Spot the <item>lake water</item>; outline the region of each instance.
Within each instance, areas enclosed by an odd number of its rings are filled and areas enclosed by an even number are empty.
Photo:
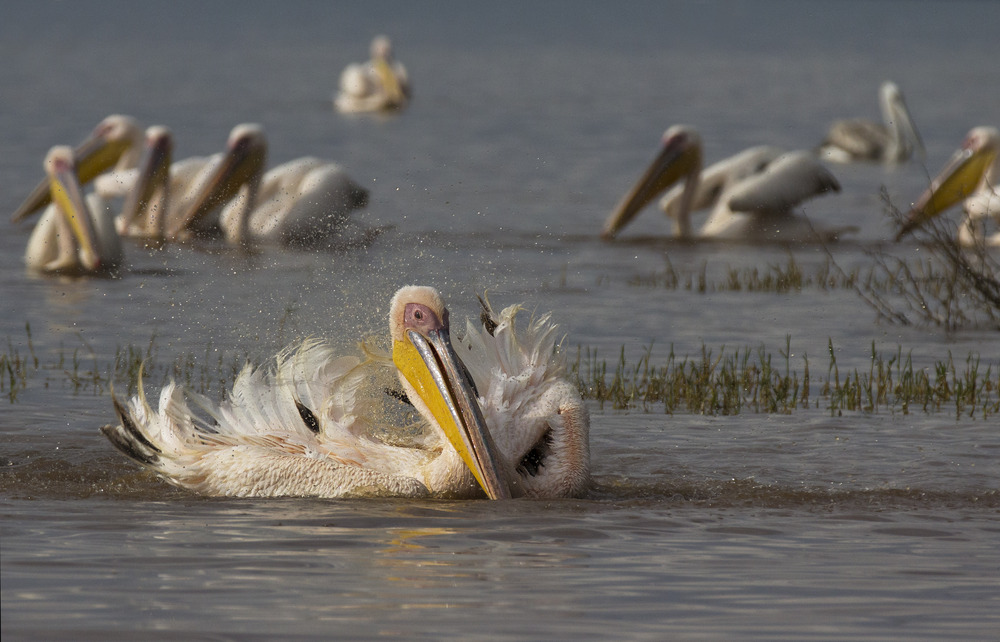
[[[477,313],[474,294],[486,290],[497,307],[523,301],[529,310],[552,311],[566,333],[566,350],[594,350],[602,359],[679,356],[761,347],[775,355],[789,345],[791,366],[825,373],[831,343],[841,370],[868,370],[872,351],[911,354],[917,369],[975,354],[998,375],[1000,336],[990,328],[959,331],[885,324],[852,290],[807,288],[789,293],[697,292],[642,283],[668,270],[719,278],[728,270],[797,263],[808,274],[829,260],[823,248],[670,243],[664,217],[651,207],[612,244],[596,238],[606,215],[655,153],[662,130],[682,121],[700,129],[709,163],[755,143],[812,148],[835,117],[878,117],[877,86],[889,77],[901,85],[927,147],[927,160],[890,169],[869,165],[833,168],[844,190],[806,204],[810,217],[860,228],[853,240],[829,248],[844,269],[866,268],[878,247],[910,260],[922,256],[918,244],[883,245],[893,234],[878,192],[905,208],[973,125],[999,123],[1000,4],[989,2],[703,2],[699,3],[363,3],[7,3],[1,25],[0,210],[11,213],[41,174],[43,154],[55,143],[76,144],[105,114],[124,113],[173,128],[177,158],[218,152],[233,124],[258,121],[267,130],[272,164],[308,154],[338,160],[372,195],[361,221],[392,227],[367,249],[341,252],[266,250],[252,255],[206,246],[172,246],[156,253],[130,244],[122,279],[47,280],[24,272],[22,256],[30,228],[9,225],[0,239],[0,331],[8,349],[59,366],[33,375],[14,400],[0,399],[3,639],[253,639],[406,637],[416,639],[994,639],[1000,627],[1000,441],[997,419],[932,412],[831,413],[821,406],[780,415],[747,413],[726,417],[591,405],[594,491],[577,501],[207,500],[172,488],[123,460],[96,430],[114,419],[107,389],[71,383],[74,370],[108,370],[122,346],[154,347],[159,363],[194,355],[194,369],[246,356],[260,361],[298,337],[323,334],[352,351],[359,338],[384,332],[388,301],[397,286],[412,282],[438,286],[457,320]],[[414,82],[410,109],[389,118],[339,116],[330,102],[342,66],[365,57],[372,35],[389,33]]]

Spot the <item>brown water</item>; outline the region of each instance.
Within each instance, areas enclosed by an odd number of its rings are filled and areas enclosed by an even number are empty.
[[[661,130],[678,121],[701,129],[709,161],[759,142],[809,148],[835,116],[877,116],[876,87],[886,77],[901,84],[928,147],[928,165],[835,167],[843,192],[808,203],[809,215],[861,229],[856,239],[831,248],[840,266],[863,268],[892,231],[878,199],[882,185],[900,205],[916,196],[971,125],[996,124],[1000,85],[994,29],[1000,13],[991,2],[712,3],[695,6],[568,4],[490,6],[385,4],[348,8],[320,5],[173,4],[141,10],[130,4],[12,4],[0,26],[3,150],[0,160],[0,206],[11,212],[41,172],[41,158],[52,143],[75,143],[108,112],[172,126],[178,157],[217,152],[234,123],[260,121],[269,136],[273,164],[307,154],[337,159],[373,194],[362,220],[392,227],[368,249],[340,253],[267,250],[250,255],[209,246],[175,246],[159,252],[128,246],[128,271],[121,279],[55,280],[25,274],[21,257],[29,230],[11,226],[0,238],[0,331],[10,349],[60,367],[37,372],[14,401],[0,400],[0,541],[3,638],[8,639],[542,638],[599,639],[992,639],[1000,628],[1000,434],[996,420],[937,413],[829,413],[824,406],[783,415],[707,416],[591,407],[594,490],[581,500],[489,502],[205,499],[172,488],[124,461],[96,430],[113,418],[107,389],[73,385],[68,372],[109,369],[120,346],[154,346],[159,363],[192,354],[196,365],[267,357],[299,336],[324,335],[353,351],[358,338],[383,332],[389,296],[402,283],[427,283],[442,289],[456,319],[477,314],[474,294],[488,289],[493,303],[554,312],[569,350],[591,349],[604,359],[679,356],[762,347],[776,356],[789,342],[791,367],[825,374],[830,341],[842,371],[870,366],[871,350],[910,353],[917,368],[973,353],[998,372],[999,336],[988,328],[947,335],[936,329],[887,326],[850,290],[761,293],[671,290],[635,282],[674,269],[721,279],[726,270],[798,263],[808,275],[828,259],[821,248],[676,244],[658,238],[668,227],[651,208],[613,245],[595,238],[606,214],[653,155]],[[411,109],[389,119],[340,117],[331,110],[330,97],[342,64],[363,57],[372,34],[391,34],[416,86]],[[922,248],[906,244],[891,251],[913,258]]]

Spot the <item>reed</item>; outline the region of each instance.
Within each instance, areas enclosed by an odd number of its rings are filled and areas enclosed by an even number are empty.
[[[186,353],[169,360],[161,359],[157,354],[155,334],[144,349],[131,345],[116,348],[113,359],[106,363],[81,339],[82,345],[69,349],[63,346],[54,352],[49,362],[41,361],[35,353],[29,326],[26,327],[28,356],[23,356],[12,338],[8,336],[6,353],[0,355],[0,394],[5,395],[10,403],[18,401],[19,395],[33,383],[44,388],[64,387],[74,395],[85,394],[103,395],[109,393],[112,388],[128,397],[137,393],[140,372],[146,386],[152,388],[161,387],[172,379],[199,393],[210,395],[224,393],[231,385],[247,360],[247,355],[229,355],[209,344],[203,354]]]
[[[840,289],[855,289],[862,285],[878,289],[885,289],[891,286],[888,278],[877,278],[876,270],[870,269],[866,272],[856,269],[850,272],[844,272],[829,258],[810,272],[803,269],[790,253],[785,263],[770,264],[765,267],[725,268],[722,278],[709,278],[707,262],[702,262],[696,271],[679,272],[666,257],[666,269],[644,276],[635,276],[626,282],[631,286],[693,292],[704,294],[719,292],[778,293],[794,293],[809,289],[817,289],[825,291]]]
[[[1000,414],[1000,362],[985,362],[975,353],[958,360],[951,355],[928,368],[919,368],[901,346],[889,353],[879,352],[873,342],[868,349],[868,368],[847,370],[840,368],[832,339],[828,339],[826,376],[818,376],[808,355],[792,358],[791,337],[786,335],[785,345],[774,352],[762,346],[735,349],[702,347],[696,356],[679,356],[672,345],[667,355],[654,361],[652,343],[636,358],[628,358],[624,345],[611,362],[601,357],[596,349],[579,346],[569,371],[585,399],[593,400],[603,410],[732,415],[743,413],[789,414],[801,410],[822,410],[836,417],[848,412],[907,414],[948,412],[956,417],[985,418]],[[172,379],[203,395],[224,396],[249,356],[230,354],[209,344],[202,353],[189,352],[167,360],[159,356],[154,335],[145,347],[121,346],[106,364],[86,345],[54,351],[49,361],[40,360],[30,337],[30,326],[26,326],[26,356],[8,336],[6,353],[0,355],[0,392],[13,404],[29,386],[62,387],[74,394],[105,395],[112,390],[134,396],[141,372],[146,388],[156,390]]]
[[[1000,364],[984,365],[978,355],[971,354],[959,363],[950,355],[927,370],[914,366],[911,356],[900,347],[893,353],[880,353],[872,342],[868,369],[842,372],[837,363],[833,342],[828,340],[829,359],[826,376],[815,382],[808,356],[803,356],[800,371],[792,365],[789,336],[776,358],[762,346],[727,352],[724,346],[717,354],[704,345],[698,358],[678,357],[672,348],[659,365],[651,362],[652,344],[635,362],[626,360],[624,346],[613,364],[599,358],[596,350],[580,347],[570,370],[584,398],[596,401],[601,409],[682,412],[712,415],[732,415],[742,413],[788,414],[801,409],[821,409],[836,417],[848,412],[907,414],[917,410],[927,413],[952,412],[957,418],[962,416],[987,418],[1000,412]]]

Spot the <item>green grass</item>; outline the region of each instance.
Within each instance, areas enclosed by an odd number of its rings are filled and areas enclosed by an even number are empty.
[[[828,340],[825,375],[808,356],[792,359],[789,336],[776,353],[763,346],[735,349],[702,347],[699,354],[681,357],[671,348],[667,356],[654,362],[652,344],[636,359],[627,359],[624,345],[610,363],[591,348],[579,347],[569,370],[585,399],[595,401],[602,410],[729,415],[744,413],[788,414],[803,410],[821,410],[835,417],[847,412],[906,414],[915,413],[949,413],[956,417],[985,418],[1000,414],[1000,362],[985,363],[976,353],[957,360],[951,354],[928,369],[915,366],[910,354],[899,347],[892,353],[879,353],[873,343],[863,349],[868,355],[868,368],[841,371],[832,340]],[[25,355],[15,347],[13,339],[8,336],[6,353],[0,355],[0,392],[13,404],[28,387],[60,388],[74,394],[106,395],[113,388],[118,395],[135,395],[141,371],[147,390],[156,390],[172,379],[192,390],[218,399],[224,396],[249,357],[229,354],[208,345],[202,353],[189,352],[168,360],[159,358],[154,335],[145,347],[127,346],[117,348],[113,359],[102,362],[86,344],[54,352],[48,361],[40,359],[34,347],[30,325],[26,325]]]
[[[816,376],[806,355],[798,365],[791,362],[789,338],[776,357],[763,347],[738,349],[728,354],[724,347],[716,353],[704,345],[698,357],[678,357],[672,349],[660,364],[652,363],[650,346],[635,362],[626,360],[624,346],[615,362],[600,359],[596,351],[581,347],[570,370],[584,398],[597,401],[600,407],[626,411],[731,415],[747,412],[788,414],[803,409],[821,409],[836,417],[848,412],[907,414],[917,411],[986,418],[1000,413],[1000,364],[983,365],[979,356],[972,354],[957,363],[951,354],[928,370],[915,367],[909,354],[905,354],[900,346],[893,354],[878,353],[872,343],[868,370],[839,371],[833,344],[830,340],[826,376]]]
[[[113,359],[103,362],[91,347],[81,339],[81,345],[71,348],[60,347],[47,361],[41,361],[35,351],[30,324],[25,324],[27,354],[22,354],[15,346],[12,338],[8,336],[6,353],[0,355],[0,392],[11,403],[17,402],[21,394],[31,386],[46,388],[62,388],[74,394],[108,395],[113,386],[116,394],[130,396],[137,392],[139,374],[141,371],[147,388],[156,389],[172,379],[191,389],[206,395],[221,395],[229,388],[247,360],[247,355],[228,355],[208,344],[202,354],[187,353],[170,360],[160,359],[157,353],[155,334],[143,349],[132,345],[117,348]]]
[[[859,287],[887,288],[891,285],[888,279],[876,279],[876,271],[871,269],[863,273],[859,270],[844,273],[828,259],[809,273],[798,264],[790,254],[784,264],[770,264],[764,268],[755,267],[739,268],[726,267],[721,277],[709,277],[707,262],[703,262],[696,271],[677,271],[667,257],[665,270],[633,277],[626,282],[630,286],[686,291],[704,294],[716,292],[792,293],[808,289],[830,290],[841,289],[855,290]]]

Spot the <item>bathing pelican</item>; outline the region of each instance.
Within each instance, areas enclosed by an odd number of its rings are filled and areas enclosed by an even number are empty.
[[[907,218],[896,237],[897,241],[920,225],[962,200],[966,218],[958,228],[957,241],[965,246],[1000,246],[1000,231],[986,236],[984,227],[989,220],[1000,226],[1000,189],[997,184],[1000,178],[1000,131],[996,127],[978,126],[969,131],[962,145],[911,208]]]
[[[393,60],[391,43],[388,37],[381,35],[375,37],[371,44],[371,60],[365,63],[357,63],[347,66],[342,72],[339,83],[339,92],[334,101],[335,107],[343,113],[373,112],[403,109],[407,105],[411,92],[405,67],[397,61]]]
[[[74,150],[75,164],[79,183],[85,185],[101,177],[101,186],[107,186],[108,191],[98,190],[104,199],[125,194],[116,187],[118,183],[117,173],[136,167],[142,153],[143,133],[135,119],[125,115],[113,114],[102,120],[94,129],[88,138]],[[50,179],[47,175],[36,187],[11,217],[11,222],[17,222],[40,210],[51,203]]]
[[[555,345],[556,328],[547,317],[534,318],[523,336],[514,336],[515,305],[494,316],[488,308],[479,327],[469,323],[466,336],[453,346],[449,330],[449,314],[437,290],[411,285],[396,292],[390,307],[391,356],[366,349],[366,358],[336,357],[330,346],[317,340],[280,354],[272,371],[244,368],[226,402],[216,403],[169,383],[160,394],[158,411],[149,406],[142,391],[126,405],[114,401],[120,423],[101,428],[117,449],[177,485],[207,495],[252,496],[447,496],[452,497],[577,496],[589,486],[589,417],[576,389],[567,381],[564,360]],[[421,421],[414,423],[410,413],[393,420],[410,403]],[[399,382],[383,389],[381,379],[395,378]]]
[[[674,222],[674,236],[680,238],[797,242],[833,239],[850,228],[822,229],[794,213],[793,208],[806,199],[830,191],[839,191],[839,182],[812,155],[804,151],[788,152],[765,146],[751,148],[702,170],[702,149],[700,137],[693,128],[676,124],[664,133],[661,151],[607,219],[601,236],[610,240],[654,198],[669,187],[674,186],[661,200],[660,207]],[[692,233],[690,212],[713,207],[708,219],[696,235]]]
[[[847,163],[859,161],[872,161],[892,164],[907,161],[914,151],[918,151],[922,159],[925,153],[922,140],[913,122],[901,91],[895,83],[887,81],[880,86],[879,97],[883,123],[878,123],[863,119],[838,120],[832,124],[825,139],[821,144],[819,152],[822,159],[832,162]]]
[[[85,199],[78,179],[73,150],[67,146],[55,146],[48,153],[44,162],[49,181],[47,190],[51,201],[31,234],[25,253],[25,262],[28,268],[46,273],[75,275],[107,273],[115,270],[123,261],[123,249],[111,216],[102,199],[97,194],[88,194]]]

